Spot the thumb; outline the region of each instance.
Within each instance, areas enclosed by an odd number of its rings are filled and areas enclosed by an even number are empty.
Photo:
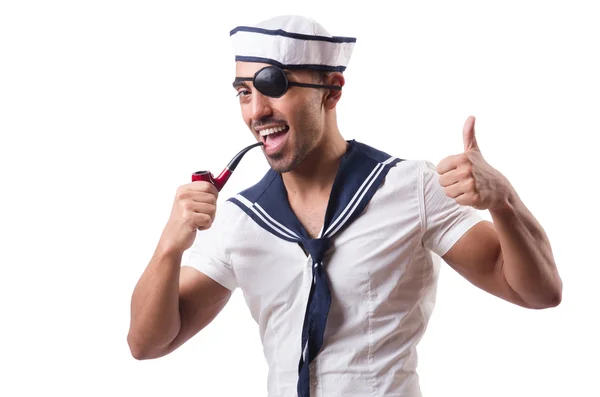
[[[480,151],[476,140],[475,133],[475,127],[474,129],[475,121],[475,116],[470,116],[465,123],[463,129],[463,135],[464,151],[473,150]]]

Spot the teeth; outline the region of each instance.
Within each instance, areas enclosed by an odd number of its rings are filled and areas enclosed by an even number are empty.
[[[264,137],[274,133],[282,131],[286,129],[286,126],[281,126],[272,128],[265,129],[260,131],[260,135]]]

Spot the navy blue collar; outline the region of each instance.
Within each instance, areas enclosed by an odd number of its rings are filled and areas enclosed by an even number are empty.
[[[332,188],[326,212],[322,237],[329,237],[351,222],[360,214],[380,185],[390,168],[401,160],[386,153],[351,139],[348,143],[348,149],[342,157]],[[280,173],[270,169],[258,183],[228,200],[236,204],[262,227],[277,236],[288,241],[296,242],[310,239],[308,234],[291,209],[283,179]]]

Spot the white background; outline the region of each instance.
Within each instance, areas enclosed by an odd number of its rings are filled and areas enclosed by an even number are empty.
[[[313,17],[333,34],[359,38],[346,75],[347,84],[338,110],[342,135],[381,148],[399,157],[437,161],[462,151],[462,126],[468,115],[475,115],[478,141],[485,159],[506,175],[548,233],[564,283],[564,300],[558,308],[541,311],[524,310],[483,293],[443,266],[437,307],[420,347],[420,373],[424,396],[599,396],[598,296],[595,288],[599,278],[596,137],[600,132],[599,15],[590,1],[416,2],[385,2],[264,1],[260,2],[138,1],[11,1],[0,4],[0,234],[1,352],[0,395],[126,396],[266,396],[266,368],[257,331],[239,291],[213,324],[169,357],[141,362],[131,358],[126,342],[131,292],[151,256],[170,211],[176,187],[190,181],[191,172],[207,168],[219,173],[232,156],[253,140],[242,121],[231,84],[234,67],[228,30],[281,14],[294,13]],[[247,155],[220,196],[221,201],[257,180],[268,166],[258,149]]]

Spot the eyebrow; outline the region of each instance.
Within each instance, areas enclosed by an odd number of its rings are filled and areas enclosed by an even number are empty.
[[[253,79],[251,78],[242,78],[236,77],[232,84],[232,85],[234,89],[239,89],[240,87],[251,88],[243,81],[250,81]]]

